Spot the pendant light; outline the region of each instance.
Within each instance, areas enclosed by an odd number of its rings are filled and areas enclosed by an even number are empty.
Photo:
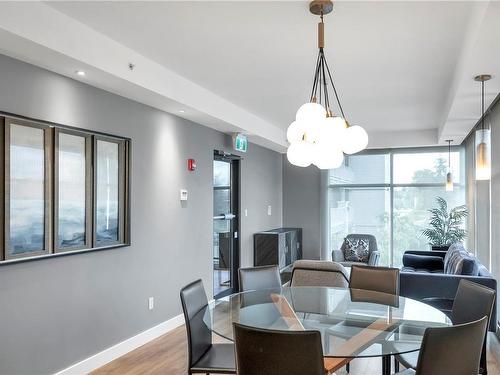
[[[484,92],[484,86],[485,82],[491,79],[491,75],[485,75],[479,75],[475,77],[475,81],[481,82],[481,103],[482,109],[481,124],[481,128],[476,131],[476,142],[477,146],[476,151],[476,180],[490,180],[491,176],[490,149],[490,129],[485,128]]]
[[[341,167],[345,154],[354,154],[366,148],[368,143],[368,135],[362,127],[357,125],[351,126],[347,121],[324,52],[324,27],[323,16],[333,11],[333,2],[329,0],[313,0],[309,7],[312,14],[321,16],[318,26],[318,51],[311,94],[309,102],[301,106],[296,113],[295,121],[290,125],[287,131],[287,139],[290,144],[287,151],[287,158],[291,164],[302,167],[306,167],[313,164],[322,169],[331,169]],[[330,84],[341,116],[335,115],[332,110],[328,88]]]
[[[448,143],[448,171],[446,177],[446,191],[450,192],[454,190],[453,179],[451,169],[451,143],[454,141],[450,140],[445,141]]]

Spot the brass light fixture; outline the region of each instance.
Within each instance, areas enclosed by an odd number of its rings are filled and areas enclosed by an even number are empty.
[[[296,113],[295,120],[287,129],[287,138],[290,144],[287,151],[287,158],[291,164],[301,167],[306,167],[313,164],[322,169],[331,169],[341,167],[345,154],[353,154],[366,149],[368,142],[368,135],[362,127],[357,125],[351,126],[347,120],[339,98],[338,91],[334,83],[332,71],[327,63],[324,51],[325,42],[323,17],[333,11],[333,2],[329,0],[313,0],[308,7],[311,13],[321,17],[318,26],[318,54],[314,74],[313,84],[309,101],[301,106]],[[333,114],[330,96],[335,99],[335,104],[339,111],[339,115]]]
[[[475,81],[481,82],[481,103],[482,109],[481,124],[481,128],[476,131],[476,141],[477,145],[476,152],[476,180],[490,180],[491,176],[490,149],[490,129],[485,128],[485,121],[484,86],[485,82],[491,79],[491,75],[483,74],[475,77]]]
[[[451,170],[451,143],[454,141],[450,140],[446,140],[446,141],[448,144],[448,172],[446,176],[446,191],[450,192],[453,191],[454,188],[453,183],[453,178]]]

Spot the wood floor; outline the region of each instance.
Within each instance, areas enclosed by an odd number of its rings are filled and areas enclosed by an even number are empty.
[[[123,356],[93,372],[92,375],[125,375],[152,374],[175,375],[187,375],[187,360],[186,335],[184,325]],[[500,375],[500,344],[496,336],[489,332],[488,349],[488,371],[490,375]],[[381,364],[380,359],[357,359],[351,363],[351,375],[363,374],[364,375],[379,375],[381,372]],[[342,375],[346,374],[345,370],[341,370],[336,373]],[[223,340],[214,337],[214,341],[220,342]]]

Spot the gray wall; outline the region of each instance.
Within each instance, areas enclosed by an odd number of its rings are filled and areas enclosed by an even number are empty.
[[[491,180],[491,248],[491,270],[493,274],[498,280],[500,277],[500,215],[500,101],[495,104],[490,117],[491,123],[491,163],[492,167]],[[497,306],[500,307],[499,297],[497,299]]]
[[[223,149],[227,139],[224,134],[78,82],[0,55],[0,110],[49,121],[130,137],[132,141],[131,180],[131,247],[0,266],[0,374],[44,374],[62,369],[172,317],[180,313],[179,290],[184,284],[201,277],[210,296],[212,287],[211,263],[212,243],[212,171],[213,149]],[[248,217],[242,217],[241,245],[243,267],[252,264],[252,232],[282,226],[282,155],[252,144],[242,162],[241,181],[241,205],[248,210]],[[189,190],[189,200],[186,207],[180,206],[179,191],[182,187]],[[187,171],[186,161],[189,157],[197,160],[197,170],[193,173]],[[155,296],[155,309],[149,312],[147,301],[150,296]],[[267,215],[267,205],[272,205],[272,216]]]
[[[286,155],[283,155],[283,224],[287,227],[299,227],[303,229],[303,257],[307,259],[321,259],[321,184],[321,173],[319,169],[314,166],[302,168],[291,165],[288,161]]]

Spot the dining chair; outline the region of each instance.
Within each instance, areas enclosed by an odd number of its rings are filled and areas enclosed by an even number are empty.
[[[349,280],[347,270],[339,263],[328,261],[306,260],[299,260],[293,263],[292,275],[290,282],[291,287],[300,286],[338,287],[347,288]]]
[[[453,305],[450,318],[453,324],[462,324],[477,320],[485,316],[490,320],[495,299],[495,291],[492,289],[468,280],[461,280],[458,287],[456,296]],[[395,356],[395,365],[396,369],[401,364],[406,368],[411,368],[415,369],[417,365],[418,352],[413,352]],[[483,345],[480,362],[480,374],[487,374],[487,360],[486,356],[487,336],[486,334]]]
[[[488,320],[487,315],[482,318],[473,322],[447,327],[429,328],[425,331],[420,352],[418,358],[416,369],[408,369],[395,373],[398,375],[440,375],[444,374],[463,375],[473,375],[478,374],[482,348],[487,330]]]
[[[197,280],[182,288],[180,292],[180,297],[184,315],[187,334],[188,348],[188,374],[205,373],[236,374],[234,348],[234,344],[212,344],[212,336],[210,328],[206,325],[203,319],[205,312],[208,307],[208,300],[201,280]]]
[[[264,374],[275,375],[325,375],[324,361],[320,333],[316,331],[284,331],[259,329],[235,323],[233,325],[236,353],[237,375],[260,375]]]
[[[258,290],[275,288],[279,289],[282,285],[278,266],[270,265],[272,266],[264,266],[245,268],[239,268],[239,288],[240,292],[244,292],[252,290]]]
[[[395,295],[399,295],[399,269],[395,268],[382,267],[362,266],[352,265],[349,282],[349,288],[375,291]]]
[[[368,266],[352,265],[349,281],[349,288],[354,289],[366,290],[389,294],[395,296],[399,296],[399,269],[395,268]],[[387,368],[390,367],[391,360],[390,356],[383,356],[382,361],[383,373],[387,372]],[[349,363],[346,367],[347,372],[351,371]]]

